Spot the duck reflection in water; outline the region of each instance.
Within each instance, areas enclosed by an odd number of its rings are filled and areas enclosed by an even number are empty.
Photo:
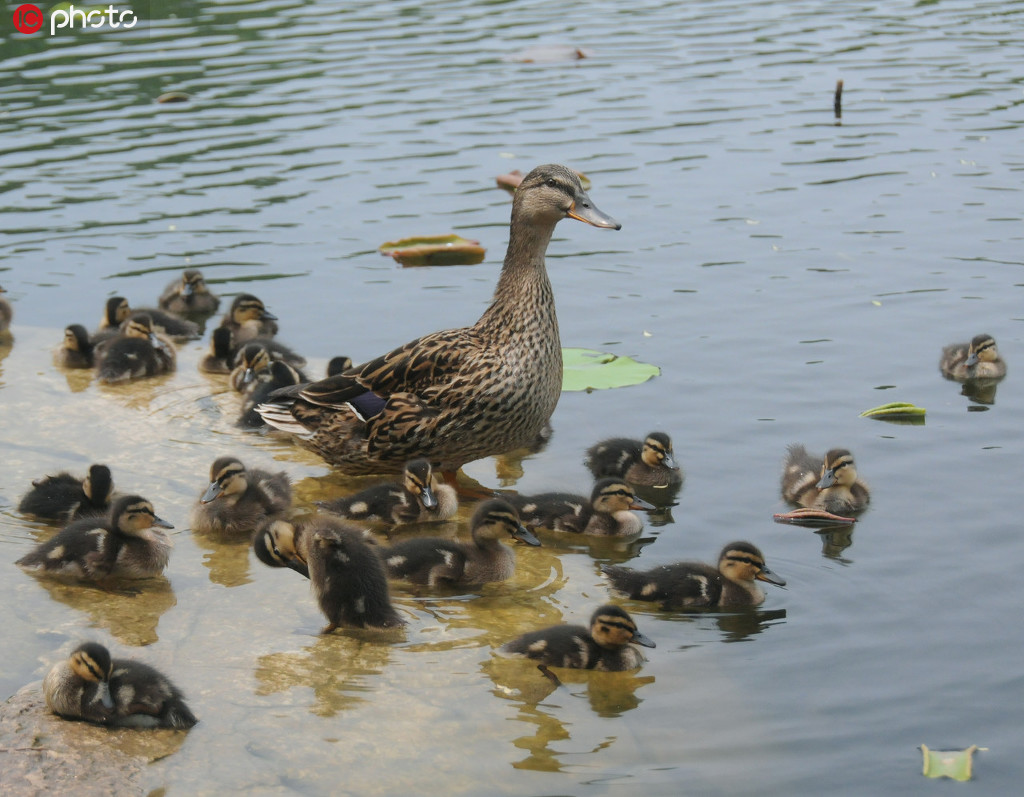
[[[310,712],[321,717],[331,717],[360,705],[377,690],[379,677],[392,660],[391,648],[379,632],[350,630],[344,635],[321,635],[308,647],[298,651],[274,653],[259,657],[255,671],[256,694],[262,696],[289,692],[288,702],[293,705],[308,700],[308,689],[313,692],[313,701],[309,706]]]

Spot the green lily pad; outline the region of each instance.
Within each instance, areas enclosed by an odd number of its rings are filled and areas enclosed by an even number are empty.
[[[868,417],[878,420],[884,420],[900,423],[923,424],[925,420],[926,410],[906,402],[892,402],[860,412],[860,417]]]
[[[923,774],[928,777],[933,778],[947,777],[959,781],[971,780],[973,753],[980,749],[977,745],[972,745],[964,750],[946,751],[930,750],[927,746],[922,744],[920,748],[923,754]]]
[[[467,239],[455,234],[411,237],[380,244],[379,251],[384,255],[389,255],[404,266],[467,265],[474,265],[483,261],[486,251],[484,247],[480,246],[479,241]]]
[[[642,383],[660,374],[660,368],[650,364],[639,362],[629,357],[594,350],[578,348],[563,348],[563,391],[590,391],[598,389],[607,389],[628,386]]]

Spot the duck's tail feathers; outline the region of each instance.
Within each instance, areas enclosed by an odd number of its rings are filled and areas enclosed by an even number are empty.
[[[258,405],[254,408],[267,424],[275,428],[293,435],[302,439],[310,439],[315,434],[297,421],[291,412],[292,400],[266,402]]]

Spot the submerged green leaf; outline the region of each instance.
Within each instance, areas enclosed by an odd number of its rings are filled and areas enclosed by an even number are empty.
[[[916,424],[923,424],[926,413],[925,409],[906,402],[892,402],[866,410],[860,414],[860,417],[869,417],[874,419]]]
[[[927,746],[922,744],[920,748],[923,754],[923,775],[932,778],[948,777],[958,781],[966,781],[972,778],[972,767],[973,753],[980,749],[977,745],[972,745],[964,750],[944,751],[930,750]]]
[[[660,368],[650,364],[639,362],[629,357],[594,350],[578,348],[563,348],[563,391],[588,391],[628,386],[642,383],[660,374]]]

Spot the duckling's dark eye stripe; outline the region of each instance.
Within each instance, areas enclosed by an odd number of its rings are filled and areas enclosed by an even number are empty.
[[[621,620],[612,620],[604,618],[600,619],[601,624],[609,627],[610,628],[616,628],[635,633],[636,629],[635,625]]]
[[[750,557],[737,555],[727,555],[727,559],[731,561],[749,564],[761,569],[765,566],[763,562]]]

